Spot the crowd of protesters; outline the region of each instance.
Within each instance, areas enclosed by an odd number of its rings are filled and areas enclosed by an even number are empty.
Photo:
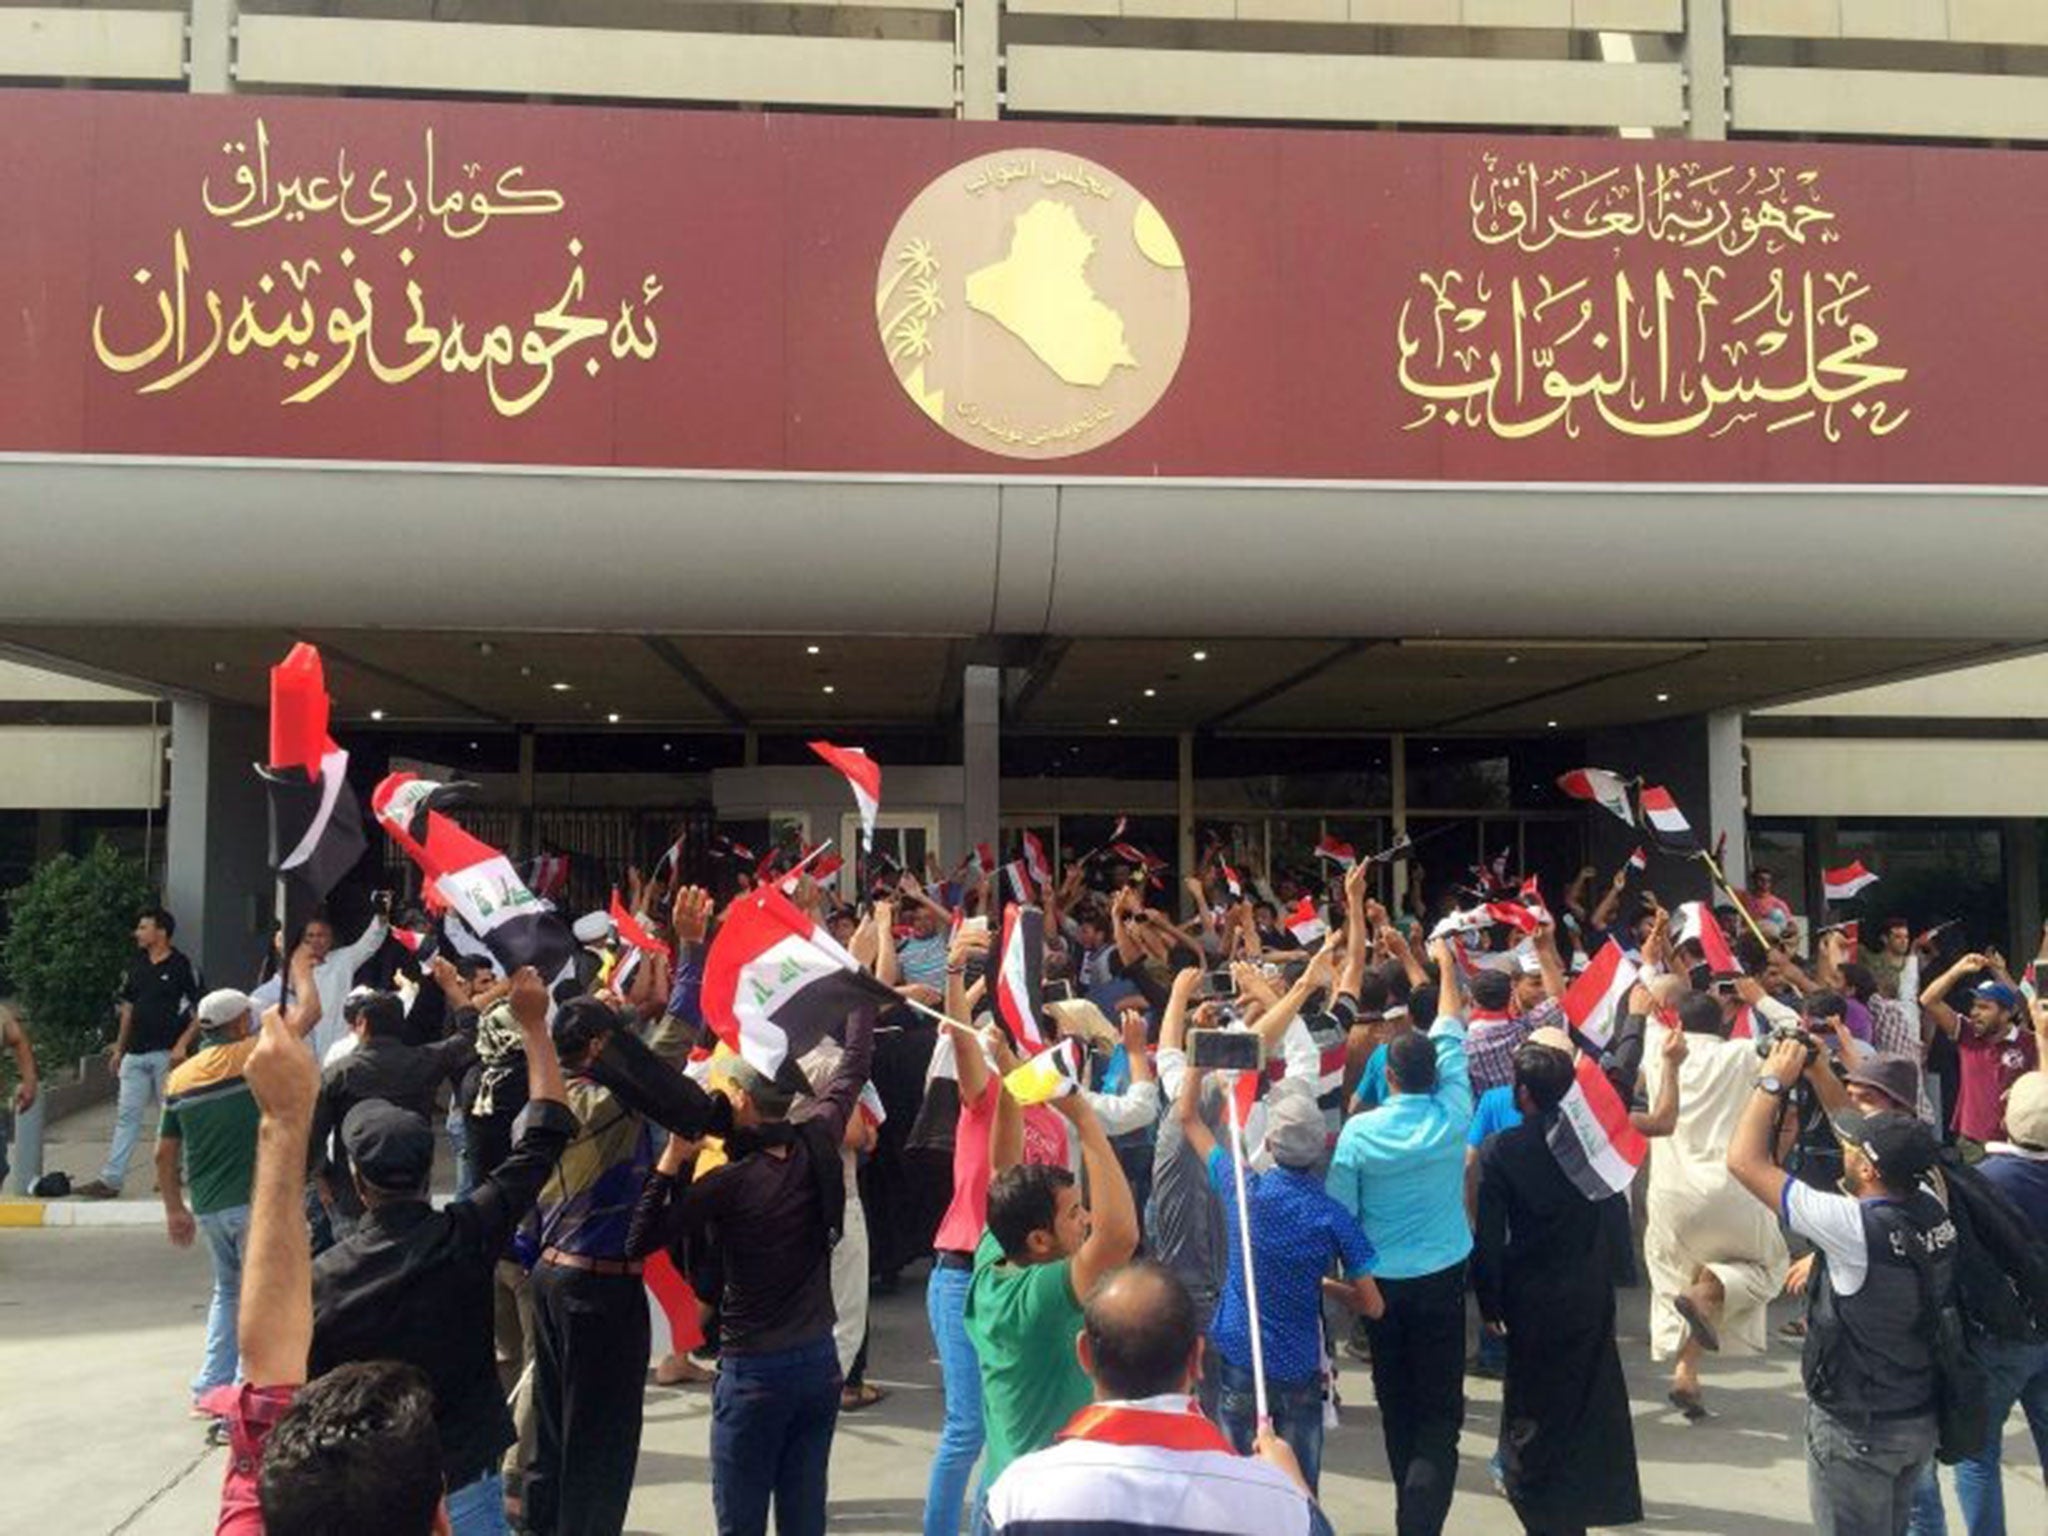
[[[823,1531],[836,1420],[880,1398],[865,1381],[867,1292],[928,1254],[925,1298],[945,1414],[925,1493],[926,1532],[1451,1530],[1460,1455],[1478,1454],[1530,1533],[1625,1525],[1645,1518],[1615,1320],[1638,1284],[1676,1413],[1709,1416],[1710,1361],[1767,1347],[1769,1303],[1799,1295],[1811,1516],[1822,1533],[1941,1532],[1940,1476],[1950,1477],[1973,1536],[2006,1531],[1999,1447],[2015,1404],[2048,1452],[2048,1003],[1992,949],[1948,954],[1901,922],[1807,935],[1761,876],[1703,940],[1622,869],[1605,886],[1584,869],[1557,901],[1498,869],[1431,881],[1411,863],[1399,912],[1379,900],[1383,864],[1264,889],[1213,850],[1170,903],[1149,859],[1068,856],[1056,879],[968,865],[892,875],[847,907],[806,873],[785,889],[878,988],[814,1049],[770,1073],[706,1025],[706,956],[738,892],[629,875],[626,902],[655,949],[628,946],[605,912],[578,921],[575,997],[478,956],[401,944],[385,910],[344,948],[323,918],[307,925],[262,988],[203,991],[164,911],[145,913],[122,1006],[116,1142],[88,1198],[118,1193],[151,1099],[163,1101],[155,1167],[172,1242],[206,1241],[216,1280],[192,1407],[231,1445],[223,1531],[618,1533],[633,1489],[650,1356],[650,1290],[672,1326],[657,1380],[711,1385],[710,1508],[720,1533]],[[1394,1492],[1391,1511],[1319,1505],[1325,1439],[1345,1355],[1365,1358]],[[1648,1143],[1633,1190],[1592,1191],[1571,1166],[1590,1086],[1622,1107],[1601,1134]],[[1007,880],[1045,917],[1028,1030],[999,1002]],[[1079,1041],[1074,1091],[1041,1098],[1012,1089],[1038,1030]],[[1567,1000],[1610,944],[1636,976],[1596,1031]],[[1499,1443],[1461,1446],[1468,1370],[1504,1376]],[[1219,1070],[1202,1039],[1250,1034],[1256,1070]],[[453,1199],[431,1198],[442,1106],[454,1147]],[[1527,911],[1508,923],[1439,921],[1490,901]]]

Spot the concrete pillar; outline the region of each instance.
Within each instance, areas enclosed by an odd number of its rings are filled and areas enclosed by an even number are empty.
[[[995,120],[1000,114],[998,82],[1000,11],[998,0],[959,0],[956,16],[960,65],[960,116],[970,120]]]
[[[166,835],[165,904],[178,920],[178,946],[194,958],[208,978],[227,984],[252,982],[274,905],[274,884],[268,868],[268,816],[266,799],[253,767],[268,751],[266,720],[262,712],[202,701],[173,700],[171,776]]]
[[[1000,847],[1000,753],[1001,669],[983,666],[969,666],[963,669],[962,706],[962,738],[964,847],[971,848],[982,841]]]
[[[1683,60],[1687,82],[1689,114],[1688,135],[1694,139],[1720,141],[1728,138],[1728,117],[1726,0],[1687,0]]]
[[[1708,785],[1706,843],[1710,851],[1725,839],[1725,851],[1721,860],[1722,870],[1730,883],[1740,888],[1747,879],[1746,815],[1743,763],[1743,712],[1730,709],[1713,712],[1706,719]]]
[[[2019,967],[2030,963],[2042,944],[2042,903],[2040,885],[2040,822],[2026,818],[2014,818],[2002,823],[2002,848],[2010,932],[2005,952],[2016,976],[2021,974]]]
[[[190,88],[194,93],[223,94],[233,92],[233,33],[238,9],[237,0],[191,0],[188,21],[188,60]]]

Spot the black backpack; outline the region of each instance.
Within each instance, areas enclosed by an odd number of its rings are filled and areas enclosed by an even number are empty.
[[[2048,1338],[2048,1242],[2035,1232],[2024,1213],[1976,1169],[1965,1165],[1953,1149],[1945,1149],[1938,1170],[1937,1191],[1957,1227],[1956,1281],[1958,1309],[1968,1334],[2009,1342],[2037,1342]]]

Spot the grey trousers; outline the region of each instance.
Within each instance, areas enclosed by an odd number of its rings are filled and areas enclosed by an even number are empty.
[[[1911,1515],[1915,1487],[1934,1454],[1938,1434],[1932,1415],[1853,1426],[1809,1403],[1806,1431],[1809,1502],[1817,1536],[1904,1536]]]

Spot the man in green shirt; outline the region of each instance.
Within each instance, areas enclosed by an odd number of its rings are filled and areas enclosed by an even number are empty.
[[[1001,1097],[990,1156],[996,1171],[988,1189],[986,1232],[978,1248],[964,1314],[966,1331],[978,1354],[983,1390],[987,1454],[984,1486],[991,1485],[1014,1459],[1048,1446],[1069,1418],[1092,1400],[1093,1386],[1079,1363],[1076,1341],[1084,1323],[1083,1304],[1099,1279],[1132,1258],[1139,1236],[1134,1202],[1127,1180],[1085,1093],[1073,1093],[1054,1102],[1079,1144],[1093,1209],[1084,1206],[1073,1176],[1066,1168],[1019,1164],[1023,1141],[1020,1111],[1006,1091]]]
[[[260,1112],[244,1078],[244,1067],[257,1044],[250,998],[239,991],[222,988],[201,999],[196,1016],[202,1047],[172,1071],[166,1083],[156,1160],[168,1236],[174,1245],[188,1248],[203,1232],[212,1262],[214,1279],[203,1362],[192,1383],[194,1417],[212,1417],[199,1401],[210,1391],[237,1378],[237,1314]],[[301,1039],[318,1018],[318,995],[306,984],[285,1022]],[[311,963],[303,955],[294,959],[299,981],[311,982]]]

